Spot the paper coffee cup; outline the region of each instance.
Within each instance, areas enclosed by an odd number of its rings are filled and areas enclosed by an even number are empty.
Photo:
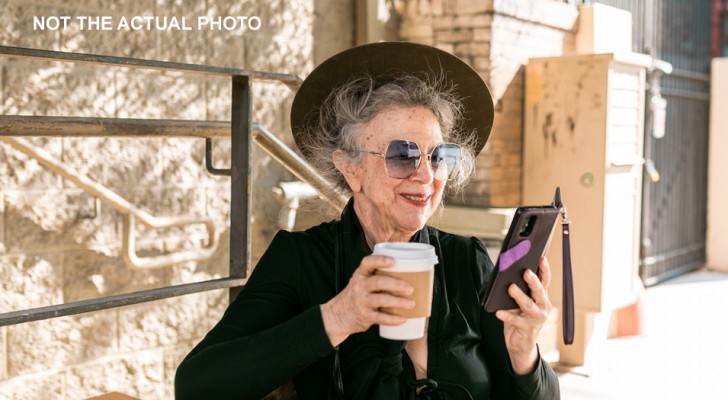
[[[414,287],[414,293],[408,297],[415,301],[414,309],[388,308],[382,308],[386,312],[408,318],[403,325],[394,326],[386,325],[379,325],[380,337],[397,340],[411,340],[423,337],[425,332],[426,318],[430,316],[431,310],[433,285],[434,281],[434,267],[438,262],[434,247],[428,244],[404,242],[387,242],[375,244],[373,254],[388,256],[394,258],[394,266],[390,268],[377,270],[377,274],[392,276],[406,281]]]

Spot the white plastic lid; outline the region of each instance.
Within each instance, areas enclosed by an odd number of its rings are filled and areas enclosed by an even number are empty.
[[[373,254],[378,255],[383,255],[391,257],[398,261],[423,261],[432,262],[432,264],[438,264],[438,259],[435,252],[435,248],[431,245],[423,243],[403,242],[384,242],[375,244]]]

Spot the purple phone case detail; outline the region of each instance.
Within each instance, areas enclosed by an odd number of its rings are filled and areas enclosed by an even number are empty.
[[[499,260],[499,271],[501,272],[506,270],[510,267],[516,262],[528,254],[529,249],[530,251],[531,244],[530,240],[526,239],[518,243],[508,250],[500,255]]]

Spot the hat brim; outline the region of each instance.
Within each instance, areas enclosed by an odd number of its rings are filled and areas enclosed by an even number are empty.
[[[315,68],[302,83],[293,101],[291,113],[291,123],[294,139],[303,156],[309,160],[309,152],[311,125],[317,123],[320,107],[331,92],[354,77],[368,75],[374,79],[376,85],[382,85],[405,73],[411,73],[419,76],[423,74],[444,77],[446,84],[452,85],[454,94],[463,103],[462,118],[458,126],[463,134],[476,136],[474,151],[476,155],[482,150],[490,134],[493,123],[494,109],[492,97],[487,86],[480,76],[467,64],[455,56],[440,49],[420,44],[404,42],[378,42],[355,47],[336,54]]]

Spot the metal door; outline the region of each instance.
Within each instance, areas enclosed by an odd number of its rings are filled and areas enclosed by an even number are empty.
[[[654,182],[655,174],[646,173],[643,180],[643,211],[640,274],[645,284],[649,285],[698,268],[705,263],[707,171],[707,152],[709,121],[709,71],[711,56],[711,0],[603,0],[597,2],[630,11],[633,17],[633,50],[669,62],[673,68],[672,74],[664,75],[658,70],[650,71],[646,111],[645,146],[646,170],[653,162],[660,179]],[[666,114],[664,121],[664,137],[658,138],[653,137],[653,124],[660,119],[650,111],[651,97],[660,95],[667,101]]]

